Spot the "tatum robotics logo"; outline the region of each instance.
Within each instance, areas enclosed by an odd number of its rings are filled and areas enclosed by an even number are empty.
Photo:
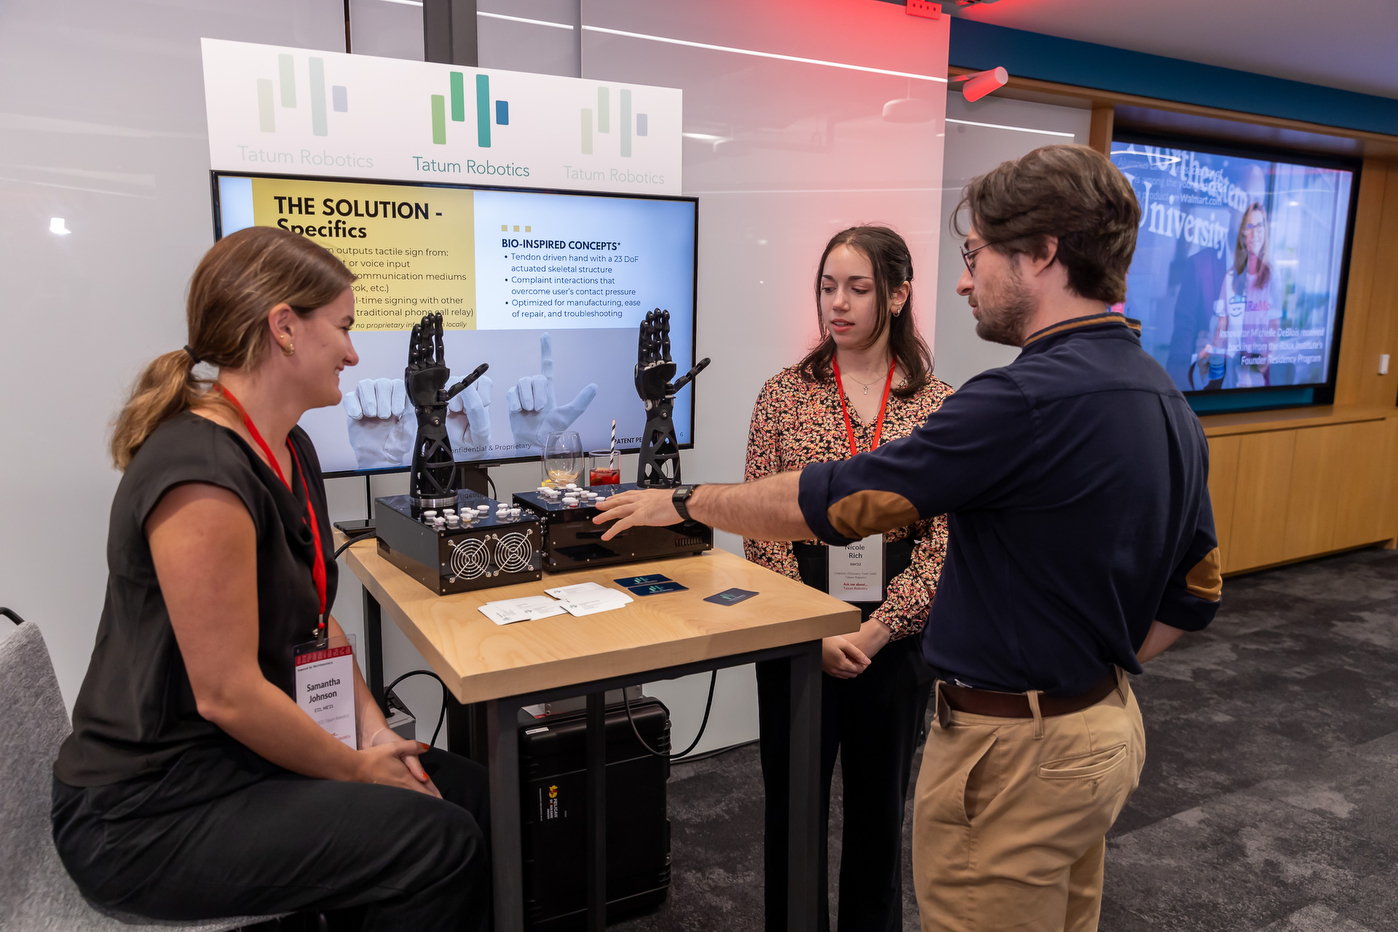
[[[328,136],[328,129],[325,72],[324,59],[320,57],[308,57],[309,90],[312,132],[317,136]],[[295,74],[296,70],[295,55],[282,53],[277,56],[279,62],[277,85],[282,109],[295,110],[298,105]],[[256,82],[260,130],[265,133],[276,133],[277,125],[273,78],[258,78]],[[343,85],[331,85],[332,104],[334,112],[348,112],[347,88]]]
[[[489,75],[478,73],[475,77],[475,92],[476,140],[478,148],[491,148],[492,120]],[[447,145],[446,96],[434,94],[430,96],[433,143],[437,145]],[[452,71],[450,75],[451,122],[466,123],[465,89],[464,73]],[[495,100],[493,124],[500,126],[509,126],[509,102],[504,100]]]
[[[611,89],[600,85],[597,89],[597,102],[595,114],[593,108],[580,108],[581,154],[590,155],[594,153],[594,129],[598,135],[611,133]],[[648,113],[632,113],[632,90],[622,88],[619,92],[619,112],[616,126],[620,157],[631,158],[633,137],[648,137]]]

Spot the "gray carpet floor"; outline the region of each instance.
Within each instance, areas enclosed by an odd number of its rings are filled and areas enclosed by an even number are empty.
[[[1378,932],[1398,929],[1398,551],[1368,550],[1225,581],[1223,610],[1207,631],[1187,636],[1132,681],[1145,716],[1148,755],[1141,785],[1110,834],[1101,929],[1111,932]],[[669,900],[657,912],[612,926],[626,932],[762,929],[762,791],[756,746],[747,746],[708,760],[675,765],[669,786],[674,873]],[[837,914],[841,790],[837,770],[830,839],[832,913]],[[910,875],[905,862],[905,929],[919,928]]]

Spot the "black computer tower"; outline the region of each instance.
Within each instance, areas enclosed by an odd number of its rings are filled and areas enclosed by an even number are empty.
[[[534,932],[561,932],[586,929],[587,827],[586,780],[586,711],[579,709],[520,724],[520,759],[525,910],[526,927]],[[666,806],[666,784],[669,773],[669,760],[649,754],[635,739],[623,704],[617,703],[606,708],[607,758],[607,921],[657,909],[666,900],[670,878],[670,830]],[[637,729],[651,747],[663,753],[670,752],[669,713],[658,699],[642,698],[631,701],[631,713]]]

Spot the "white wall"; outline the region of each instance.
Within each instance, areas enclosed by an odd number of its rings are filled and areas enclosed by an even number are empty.
[[[1003,161],[1016,158],[1044,144],[1087,143],[1091,111],[1080,107],[1029,102],[991,96],[970,104],[958,92],[948,94],[941,215],[941,239],[937,292],[939,312],[935,325],[936,345],[935,374],[956,387],[985,369],[1007,365],[1019,354],[1017,349],[984,342],[974,334],[975,323],[966,300],[956,294],[956,284],[965,266],[960,251],[964,239],[949,230],[949,221],[967,182]]]
[[[663,4],[640,0],[583,0],[582,72],[585,77],[679,87],[685,91],[684,193],[700,198],[697,352],[714,360],[698,381],[695,450],[685,457],[684,477],[690,481],[740,481],[749,419],[756,394],[767,377],[798,360],[815,340],[814,279],[821,251],[833,232],[863,222],[888,223],[908,238],[917,272],[914,304],[923,331],[930,341],[940,212],[942,83],[837,67],[841,63],[940,78],[946,76],[947,24],[907,16],[902,7],[884,3],[712,0],[697,4]],[[704,748],[757,738],[755,678],[747,667],[723,672]],[[676,740],[687,743],[697,727],[708,677],[701,676],[647,689],[673,708]],[[881,118],[884,102],[912,95],[927,100],[927,123],[891,124]],[[667,43],[665,38],[790,57],[777,58]],[[740,539],[720,533],[719,546],[741,553]],[[599,30],[616,30],[653,38],[626,37]]]
[[[203,36],[344,51],[344,20],[341,0],[225,0],[218,2],[47,0],[41,3],[0,3],[0,356],[4,438],[0,456],[0,600],[42,628],[62,687],[70,707],[87,666],[103,601],[107,519],[118,476],[105,453],[109,427],[129,384],[149,358],[185,344],[184,291],[194,265],[213,242],[208,156],[199,39]],[[49,233],[52,217],[63,217],[71,236]]]

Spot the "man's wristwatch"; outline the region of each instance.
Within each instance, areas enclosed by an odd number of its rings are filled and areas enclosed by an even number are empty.
[[[693,520],[688,512],[687,503],[696,488],[698,488],[698,484],[693,485],[681,485],[674,488],[672,495],[672,504],[682,520],[687,521]]]

